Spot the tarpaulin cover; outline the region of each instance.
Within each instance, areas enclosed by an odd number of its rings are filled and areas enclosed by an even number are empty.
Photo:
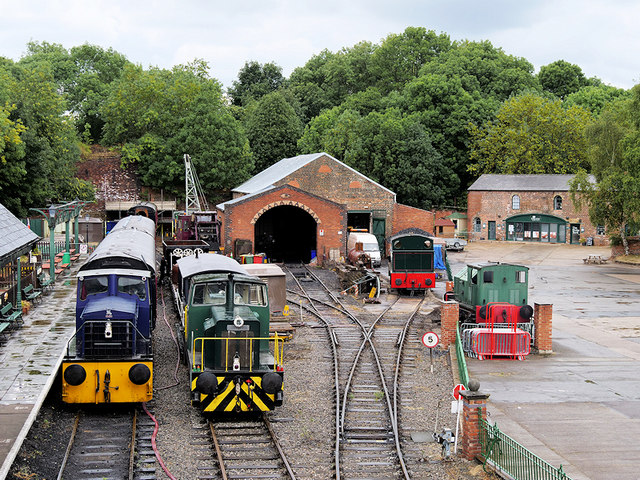
[[[446,268],[444,262],[442,247],[444,247],[441,245],[434,245],[434,268],[436,269],[445,270]]]

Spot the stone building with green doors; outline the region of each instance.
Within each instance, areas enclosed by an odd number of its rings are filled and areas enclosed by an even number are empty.
[[[590,242],[595,245],[608,245],[608,240],[603,226],[593,225],[590,221],[587,207],[577,208],[571,199],[569,192],[569,183],[574,175],[512,175],[484,174],[468,188],[468,204],[467,211],[469,236],[470,240],[488,240],[578,244]]]

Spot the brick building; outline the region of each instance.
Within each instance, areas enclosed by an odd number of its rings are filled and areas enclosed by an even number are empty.
[[[579,209],[572,202],[569,192],[569,182],[574,175],[506,175],[484,174],[469,187],[467,214],[469,222],[469,235],[471,240],[504,240],[579,244],[581,239],[592,238],[595,245],[608,245],[604,227],[591,224],[586,205]]]
[[[321,262],[325,259],[336,259],[346,256],[347,235],[350,228],[364,229],[376,235],[383,252],[385,248],[385,239],[404,228],[415,227],[432,232],[434,216],[432,212],[396,203],[396,194],[326,153],[316,153],[284,159],[266,169],[233,190],[233,199],[217,206],[222,224],[222,244],[227,253],[264,252],[270,258],[277,261],[303,260],[307,262],[316,257]]]

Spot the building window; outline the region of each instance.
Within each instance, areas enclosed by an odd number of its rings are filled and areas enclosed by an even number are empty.
[[[562,197],[558,195],[559,196],[555,196],[554,201],[554,209],[557,210],[562,210]]]
[[[520,208],[520,199],[519,195],[514,195],[512,198],[512,209],[517,210],[521,209]]]
[[[481,232],[481,222],[480,218],[476,217],[474,220],[474,232]]]
[[[599,235],[605,235],[605,226],[603,225],[597,225],[596,230],[596,234]]]

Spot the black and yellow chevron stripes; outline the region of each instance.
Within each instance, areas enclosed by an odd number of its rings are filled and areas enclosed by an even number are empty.
[[[223,392],[216,395],[199,394],[201,409],[205,412],[231,412],[239,410],[242,411],[269,411],[274,409],[275,405],[275,395],[266,393],[261,387],[262,381],[262,376],[246,375],[239,375],[236,373],[217,377],[218,385],[227,385]],[[236,396],[236,379],[240,376],[240,393]],[[191,390],[195,391],[197,377],[192,380]],[[252,380],[248,384],[247,380]]]

